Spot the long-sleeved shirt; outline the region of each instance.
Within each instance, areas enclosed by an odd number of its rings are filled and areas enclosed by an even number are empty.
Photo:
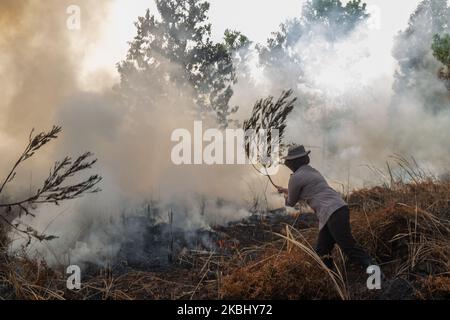
[[[315,212],[319,220],[319,229],[322,229],[326,224],[331,215],[337,210],[347,205],[338,192],[331,188],[323,176],[315,169],[308,165],[304,165],[291,175],[288,187],[288,196],[286,200],[286,206],[293,207],[301,200],[305,201]]]

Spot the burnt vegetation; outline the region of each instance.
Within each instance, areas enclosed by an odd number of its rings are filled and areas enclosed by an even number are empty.
[[[2,254],[3,262],[0,269],[0,285],[4,298],[43,299],[259,299],[448,299],[450,292],[449,270],[450,266],[450,182],[438,180],[431,176],[415,175],[413,180],[406,178],[413,172],[420,170],[402,163],[385,170],[386,183],[376,187],[356,191],[345,196],[352,211],[351,220],[354,236],[378,261],[386,277],[380,290],[367,291],[366,284],[367,275],[358,268],[347,263],[338,249],[333,253],[336,264],[335,272],[328,270],[314,252],[312,247],[317,236],[316,220],[312,213],[302,210],[290,216],[280,209],[263,215],[257,214],[246,219],[223,226],[213,226],[212,230],[196,234],[198,241],[188,244],[177,230],[170,230],[165,237],[158,239],[159,243],[173,249],[174,244],[178,249],[170,253],[172,261],[162,269],[146,266],[125,269],[117,265],[92,270],[85,277],[80,291],[70,291],[65,288],[65,274],[57,269],[50,268],[43,263],[23,257],[12,257]],[[201,239],[209,238],[207,246]],[[154,229],[153,236],[160,232]]]
[[[102,180],[97,174],[75,183],[67,183],[66,180],[92,167],[96,163],[87,152],[73,160],[66,158],[53,166],[47,178],[33,196],[17,201],[2,201],[2,219],[5,223],[0,224],[0,294],[2,298],[15,299],[320,299],[448,299],[450,291],[450,183],[446,180],[438,179],[420,167],[413,158],[409,159],[395,155],[384,170],[376,170],[383,182],[380,186],[358,190],[344,196],[352,211],[351,222],[355,237],[379,263],[386,277],[380,290],[366,290],[366,273],[348,264],[339,249],[334,251],[335,270],[328,270],[312,248],[317,235],[316,217],[300,206],[296,214],[290,215],[283,209],[263,213],[256,213],[251,217],[222,226],[214,226],[209,230],[199,230],[188,237],[182,229],[172,227],[173,216],[169,211],[169,222],[164,224],[152,223],[147,230],[147,247],[156,244],[159,248],[166,247],[162,254],[166,256],[165,263],[133,264],[131,260],[115,262],[105,268],[94,266],[86,267],[81,289],[76,291],[66,290],[64,268],[51,268],[41,261],[25,256],[7,254],[8,232],[15,231],[40,241],[48,241],[55,238],[16,223],[17,219],[7,219],[4,212],[15,212],[16,216],[33,214],[33,208],[41,204],[55,204],[79,197],[87,193],[98,192],[97,184]],[[16,170],[22,162],[30,158],[45,145],[58,137],[61,129],[55,126],[51,131],[30,136],[29,143],[2,184],[2,191],[14,179]],[[148,216],[155,217],[154,209],[148,207]],[[147,254],[152,255],[156,251],[150,250]],[[136,221],[140,225],[146,221]]]
[[[255,200],[253,215],[245,219],[189,233],[174,226],[174,212],[161,212],[156,204],[148,204],[142,217],[124,217],[124,225],[141,226],[138,238],[141,251],[131,242],[129,252],[135,253],[137,257],[120,256],[105,267],[85,265],[81,290],[71,291],[66,288],[65,266],[48,266],[44,261],[31,258],[25,252],[12,255],[9,251],[12,233],[24,237],[25,247],[34,241],[53,241],[58,235],[48,235],[20,221],[23,216],[35,216],[39,205],[57,205],[101,190],[97,187],[102,179],[99,175],[85,175],[97,162],[89,151],[75,158],[67,157],[54,163],[47,177],[33,194],[15,199],[8,191],[21,165],[61,134],[61,128],[56,126],[47,132],[31,133],[26,148],[0,183],[0,299],[446,299],[450,298],[450,183],[449,179],[439,179],[420,167],[416,160],[395,155],[385,169],[371,168],[382,180],[379,186],[357,190],[343,196],[350,206],[352,228],[356,239],[377,260],[386,276],[381,290],[368,291],[366,285],[367,274],[348,263],[337,248],[334,253],[335,270],[328,270],[313,249],[318,230],[315,215],[301,206],[295,214],[289,214],[283,209],[262,211]],[[137,31],[125,60],[117,65],[122,80],[116,89],[129,108],[139,105],[154,107],[173,93],[166,88],[170,85],[193,90],[192,98],[200,117],[214,117],[221,129],[236,124],[231,117],[239,110],[230,103],[237,77],[235,61],[237,55],[243,57],[251,41],[239,32],[227,30],[221,43],[211,41],[211,27],[207,15],[209,3],[195,0],[167,1],[157,0],[158,16],[147,11],[136,23]],[[266,45],[256,47],[259,61],[267,75],[281,88],[297,88],[307,80],[301,77],[305,67],[303,58],[293,49],[301,37],[314,38],[317,25],[321,25],[330,44],[347,35],[368,18],[365,4],[358,0],[349,1],[345,6],[339,0],[311,0],[306,2],[303,17],[286,22],[268,40]],[[449,89],[450,44],[446,0],[424,0],[411,17],[408,29],[397,37],[393,55],[400,63],[395,88],[397,92],[425,90],[415,86],[431,50],[442,68],[434,71]],[[255,143],[259,156],[253,166],[267,168],[272,164],[270,144],[277,143],[282,151],[286,146],[284,135],[288,118],[294,108],[298,91],[283,91],[278,99],[271,96],[257,101],[248,120],[243,123],[244,130],[279,129],[276,142],[270,134]],[[420,15],[425,13],[430,25],[419,40],[415,39]],[[251,143],[259,137],[251,136],[246,141],[247,156],[251,158]],[[424,48],[416,52],[404,43],[419,42]],[[299,95],[302,105],[307,100]],[[184,90],[178,90],[182,100]],[[201,206],[203,216],[206,205]]]

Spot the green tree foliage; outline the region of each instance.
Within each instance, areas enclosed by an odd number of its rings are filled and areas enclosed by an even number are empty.
[[[293,19],[281,25],[279,32],[274,32],[268,40],[266,46],[257,45],[257,49],[259,54],[259,61],[269,79],[271,79],[273,83],[279,84],[279,89],[286,87],[295,88],[302,74],[302,60],[301,58],[294,49],[295,46],[303,35],[303,29],[299,19]]]
[[[412,94],[421,99],[428,104],[440,103],[439,94],[435,88],[430,88],[430,79],[436,79],[436,72],[439,67],[437,61],[432,54],[432,49],[433,39],[436,34],[442,34],[450,32],[450,9],[447,4],[447,0],[424,0],[418,6],[409,19],[408,27],[396,37],[393,50],[393,56],[398,62],[399,67],[396,73],[396,80],[394,86],[394,90],[401,95],[408,94]]]
[[[446,34],[442,36],[436,34],[433,38],[432,48],[433,52],[433,56],[444,65],[449,66],[450,64],[450,35]]]
[[[234,56],[239,49],[247,44],[249,40],[239,32],[226,31],[223,43],[214,43],[211,39],[211,25],[208,20],[209,3],[201,0],[156,0],[156,6],[159,14],[159,18],[147,11],[144,17],[139,17],[136,24],[137,34],[131,42],[127,57],[117,66],[121,77],[121,90],[128,103],[159,103],[161,96],[167,95],[168,84],[174,85],[179,88],[178,94],[183,95],[189,92],[202,115],[214,113],[218,122],[223,126],[228,125],[230,115],[238,110],[229,106],[229,102],[233,92],[232,87],[236,80],[236,71],[233,62]]]
[[[342,108],[336,108],[330,111],[323,107],[331,105],[329,99],[322,89],[317,87],[313,76],[316,68],[321,69],[325,60],[332,58],[336,53],[336,45],[340,42],[347,39],[355,31],[358,26],[367,22],[369,17],[366,4],[359,0],[349,1],[345,4],[339,0],[308,0],[303,6],[301,14],[296,18],[287,21],[280,26],[280,30],[273,33],[264,46],[257,46],[260,64],[263,68],[265,75],[269,80],[273,90],[282,90],[286,88],[292,88],[299,99],[298,107],[294,112],[293,116],[301,118],[303,123],[309,123],[311,128],[318,128],[323,137],[322,155],[325,159],[326,152],[334,145],[327,136],[333,138],[331,131],[341,123],[340,119],[347,117]],[[331,103],[336,104],[342,103],[337,99],[332,99]]]
[[[340,0],[310,0],[304,5],[303,12],[303,19],[304,25],[311,26],[320,26],[323,30],[327,38],[332,41],[336,40],[341,37],[347,35],[354,29],[357,24],[366,20],[369,16],[366,11],[367,5],[360,0],[354,0],[350,1],[344,6]]]
[[[450,91],[450,35],[446,34],[442,36],[436,34],[433,39],[432,48],[433,52],[433,56],[444,65],[439,70],[438,75],[439,79],[443,81],[448,91]]]

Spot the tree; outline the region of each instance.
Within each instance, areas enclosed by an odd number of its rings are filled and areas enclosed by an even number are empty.
[[[311,0],[306,3],[303,8],[303,24],[306,26],[320,26],[326,37],[329,41],[335,41],[349,34],[360,23],[366,20],[370,16],[366,11],[367,5],[360,0],[354,0],[350,1],[344,6],[340,0]]]
[[[347,40],[358,27],[366,22],[369,16],[366,5],[360,1],[350,1],[345,4],[338,0],[308,0],[304,5],[301,15],[282,24],[279,31],[272,34],[265,46],[258,46],[260,64],[263,68],[265,76],[269,79],[273,90],[281,90],[285,88],[292,88],[299,101],[293,113],[294,117],[300,118],[302,123],[307,124],[313,131],[316,127],[322,138],[322,155],[325,160],[327,151],[334,144],[327,142],[334,137],[330,134],[335,127],[340,125],[340,119],[347,116],[343,108],[330,108],[330,106],[342,103],[342,99],[331,98],[316,81],[316,74],[325,68],[324,61],[335,57],[336,53],[335,48],[342,41]]]
[[[252,41],[240,32],[234,30],[226,29],[224,33],[224,41],[227,48],[232,54],[234,68],[240,74],[236,74],[236,82],[240,81],[244,81],[248,83],[252,82],[251,77],[251,71],[248,63],[250,59]]]
[[[228,117],[237,111],[238,107],[231,108],[229,105],[233,92],[232,86],[237,82],[236,72],[236,68],[234,64],[234,55],[242,48],[248,45],[249,41],[247,37],[236,31],[226,30],[224,36],[224,42],[215,44],[208,39],[204,45],[193,49],[193,55],[192,70],[190,73],[190,81],[197,92],[198,97],[195,102],[204,110],[215,112],[219,124],[224,127],[228,126],[230,119]]]
[[[275,89],[280,89],[286,87],[296,88],[302,76],[302,64],[303,62],[301,56],[294,50],[295,46],[301,38],[303,34],[303,28],[299,19],[293,19],[282,24],[279,31],[272,33],[272,35],[267,41],[267,45],[257,45],[257,49],[259,53],[259,62],[264,69],[266,76],[274,83],[280,85]]]
[[[437,62],[433,55],[432,49],[433,37],[437,34],[442,34],[450,32],[449,28],[450,24],[450,11],[446,0],[424,0],[418,6],[414,12],[410,17],[407,28],[403,31],[399,33],[394,42],[393,55],[398,62],[399,67],[396,72],[395,77],[394,90],[399,96],[408,95],[412,95],[428,105],[436,105],[442,103],[440,90],[434,85],[430,87],[430,79],[436,79],[435,73],[439,67]]]
[[[309,0],[304,4],[301,16],[287,21],[280,26],[280,30],[272,34],[265,46],[258,46],[260,64],[264,67],[265,72],[274,83],[281,83],[280,88],[287,87],[296,88],[302,81],[305,62],[301,52],[295,48],[301,42],[307,43],[312,43],[322,38],[331,44],[346,37],[361,23],[367,20],[369,16],[366,10],[366,4],[361,2],[361,0],[354,0],[350,1],[345,5],[339,0]]]
[[[444,66],[439,69],[438,77],[443,81],[448,91],[450,91],[450,35],[446,34],[442,36],[436,34],[433,39],[432,48],[433,52],[433,56],[444,65]]]
[[[233,64],[233,54],[248,42],[247,38],[238,32],[226,31],[224,43],[214,43],[211,39],[211,25],[208,21],[207,13],[209,9],[209,3],[201,0],[156,0],[156,5],[160,18],[156,18],[147,11],[144,17],[139,17],[136,24],[137,34],[131,43],[127,58],[118,65],[118,69],[121,76],[121,83],[120,88],[128,102],[132,104],[145,102],[146,104],[159,103],[161,96],[167,95],[167,84],[175,85],[182,90],[176,90],[185,99],[192,92],[193,101],[198,107],[200,115],[214,114],[219,124],[224,127],[228,125],[230,115],[237,111],[237,107],[233,108],[228,104],[233,93],[232,87],[236,81],[235,68]],[[149,86],[156,90],[148,91]]]

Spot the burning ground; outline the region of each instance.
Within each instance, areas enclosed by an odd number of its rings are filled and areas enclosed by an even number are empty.
[[[66,7],[74,1],[0,1],[0,84],[2,89],[0,126],[1,176],[10,169],[33,127],[39,131],[56,123],[62,126],[65,134],[19,169],[6,189],[1,188],[0,204],[43,191],[39,187],[53,161],[89,150],[96,154],[94,182],[103,177],[100,193],[60,204],[58,186],[58,175],[47,188],[52,197],[31,199],[51,201],[14,210],[2,206],[0,216],[9,216],[8,226],[1,224],[0,298],[74,298],[78,299],[179,298],[418,298],[431,299],[448,298],[449,278],[449,187],[448,180],[450,121],[448,72],[450,11],[445,0],[422,0],[403,31],[370,28],[367,7],[360,1],[349,2],[317,0],[299,2],[298,18],[287,21],[263,43],[255,44],[243,34],[229,29],[220,40],[213,40],[208,18],[209,3],[201,1],[168,0],[156,2],[151,11],[142,11],[136,21],[135,34],[115,69],[112,62],[107,73],[85,70],[86,56],[110,51],[95,47],[103,28],[122,23],[122,16],[112,16],[113,23],[105,26],[111,3],[121,12],[121,2],[78,0],[82,15],[82,29],[75,33],[66,29]],[[340,274],[325,271],[310,250],[317,235],[315,216],[303,210],[292,217],[282,209],[282,198],[271,192],[265,177],[256,176],[251,168],[239,166],[176,166],[170,161],[171,133],[181,127],[191,131],[193,122],[202,118],[206,127],[236,127],[249,117],[254,101],[290,88],[299,100],[287,120],[286,141],[312,146],[313,164],[344,194],[351,206],[353,230],[357,238],[381,264],[387,278],[381,291],[366,291],[365,274],[344,263],[336,251]],[[73,262],[82,266],[84,283],[80,291],[65,290],[65,267]],[[436,178],[398,158],[397,169],[378,170],[394,152],[414,156],[419,164],[437,174]],[[34,239],[12,232],[17,223]],[[287,181],[288,173],[282,170],[276,181]],[[16,218],[25,210],[31,213]]]
[[[148,216],[137,222],[143,226],[143,233],[130,240],[129,251],[125,245],[121,256],[114,263],[104,268],[86,265],[83,270],[82,288],[78,291],[67,291],[63,267],[50,268],[43,261],[31,260],[26,257],[9,256],[5,248],[7,237],[3,229],[0,277],[2,298],[39,299],[320,299],[450,299],[450,183],[416,176],[413,183],[405,183],[395,180],[385,185],[353,192],[346,197],[351,209],[351,223],[356,239],[377,259],[386,277],[380,290],[368,290],[366,286],[367,275],[355,266],[347,264],[338,250],[334,252],[337,268],[335,273],[326,270],[311,249],[317,235],[315,216],[303,209],[292,215],[286,213],[283,209],[255,214],[244,220],[188,234],[167,224],[153,224]],[[132,249],[134,241],[144,242],[143,251],[137,252]],[[136,256],[141,254],[153,258],[145,260]]]

